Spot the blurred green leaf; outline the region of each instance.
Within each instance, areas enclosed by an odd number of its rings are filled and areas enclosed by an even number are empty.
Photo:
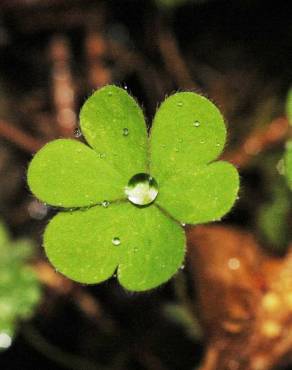
[[[34,272],[27,264],[27,258],[31,256],[32,252],[32,244],[27,240],[18,240],[14,242],[8,239],[8,234],[4,225],[0,223],[0,228],[2,235],[6,235],[6,238],[2,238],[5,242],[0,243],[0,332],[0,348],[4,349],[9,347],[17,326],[18,321],[30,318],[33,314],[36,306],[40,299],[41,295],[40,285]]]
[[[2,246],[2,248],[8,243],[9,239],[9,235],[8,231],[4,225],[0,223],[0,246]]]
[[[284,157],[284,173],[290,190],[292,190],[292,141],[288,141],[286,144],[285,152]]]
[[[286,247],[291,236],[290,226],[288,222],[288,217],[291,211],[291,194],[282,178],[276,178],[271,185],[271,200],[263,205],[260,209],[258,216],[258,226],[260,231],[266,240],[276,249],[281,250]]]
[[[203,335],[201,326],[200,326],[199,322],[195,316],[195,315],[190,313],[188,309],[186,309],[183,305],[179,304],[166,304],[163,309],[166,317],[175,323],[183,327],[187,333],[190,337],[196,340],[201,340]]]

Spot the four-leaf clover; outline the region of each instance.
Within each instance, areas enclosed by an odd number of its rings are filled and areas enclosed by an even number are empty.
[[[213,162],[223,150],[226,137],[226,130],[222,116],[217,108],[206,98],[191,92],[176,93],[165,100],[156,113],[149,139],[142,111],[134,99],[124,89],[109,85],[95,92],[83,105],[80,115],[80,127],[83,135],[90,147],[80,141],[69,139],[58,139],[46,145],[35,155],[28,169],[28,183],[33,193],[42,201],[62,209],[51,221],[45,230],[44,245],[48,257],[56,269],[73,280],[84,283],[96,283],[106,280],[116,272],[120,284],[129,290],[141,291],[153,288],[168,280],[182,265],[185,253],[185,235],[183,225],[203,223],[220,219],[232,206],[237,196],[239,181],[237,170],[229,163],[222,161]]]

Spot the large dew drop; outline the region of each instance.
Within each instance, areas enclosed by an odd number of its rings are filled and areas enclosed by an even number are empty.
[[[158,185],[155,179],[148,174],[140,173],[133,176],[130,180],[127,187],[126,186],[125,192],[129,200],[133,203],[137,205],[145,205],[149,204],[154,201],[157,196],[158,192]]]

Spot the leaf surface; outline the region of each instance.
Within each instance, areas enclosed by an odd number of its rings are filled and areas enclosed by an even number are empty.
[[[187,172],[180,176],[175,175],[171,177],[160,187],[160,191],[156,202],[176,219],[183,223],[192,224],[196,224],[219,220],[231,209],[236,199],[239,187],[239,178],[237,170],[231,164],[222,161],[218,161],[208,165],[195,167],[192,171]]]
[[[128,203],[113,204],[106,208],[98,206],[87,210],[60,213],[52,219],[45,232],[44,243],[47,255],[56,269],[73,280],[84,283],[97,283],[108,279],[114,272],[119,264],[118,275],[119,281],[125,288],[136,291],[141,291],[153,288],[169,279],[177,270],[182,263],[184,257],[185,243],[185,236],[182,228],[164,215],[154,206],[139,208]]]
[[[147,172],[147,132],[144,117],[141,109],[134,99],[123,89],[112,85],[108,85],[98,90],[91,96],[87,99],[80,112],[80,124],[82,132],[87,141],[98,154],[104,157],[103,159],[120,173],[126,184],[133,175],[140,173]]]
[[[65,139],[60,139],[51,142],[43,147],[34,157],[30,164],[28,171],[28,183],[32,192],[42,201],[54,206],[65,207],[80,207],[87,206],[101,202],[105,200],[111,201],[125,197],[124,192],[125,184],[120,174],[111,167],[104,159],[99,157],[96,152],[84,144],[75,140]]]
[[[190,92],[183,92],[172,95],[162,103],[155,116],[151,133],[150,145],[151,161],[150,166],[151,170],[150,172],[161,186],[169,177],[176,176],[184,176],[199,166],[207,163],[217,158],[222,151],[225,143],[226,131],[223,118],[216,106],[203,96]]]

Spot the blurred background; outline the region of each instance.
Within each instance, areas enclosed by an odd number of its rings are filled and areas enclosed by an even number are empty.
[[[270,2],[255,0],[0,0],[0,215],[2,224],[0,234],[0,368],[7,370],[195,370],[251,370],[292,369],[292,258],[289,246],[291,242],[291,193],[283,175],[283,159],[285,144],[289,138],[289,125],[286,113],[287,96],[292,80],[292,36],[291,7],[287,1]],[[26,168],[34,153],[47,142],[59,137],[80,137],[78,126],[78,111],[85,100],[96,88],[113,83],[127,89],[143,106],[149,127],[159,103],[168,95],[176,91],[190,90],[204,94],[217,104],[225,115],[229,131],[226,149],[222,157],[237,165],[241,176],[240,196],[234,208],[221,223],[193,228],[186,226],[189,240],[188,258],[184,268],[168,283],[150,292],[135,294],[124,291],[114,278],[100,285],[88,287],[76,284],[56,273],[47,261],[42,249],[42,233],[48,221],[56,211],[34,199],[26,185]]]

